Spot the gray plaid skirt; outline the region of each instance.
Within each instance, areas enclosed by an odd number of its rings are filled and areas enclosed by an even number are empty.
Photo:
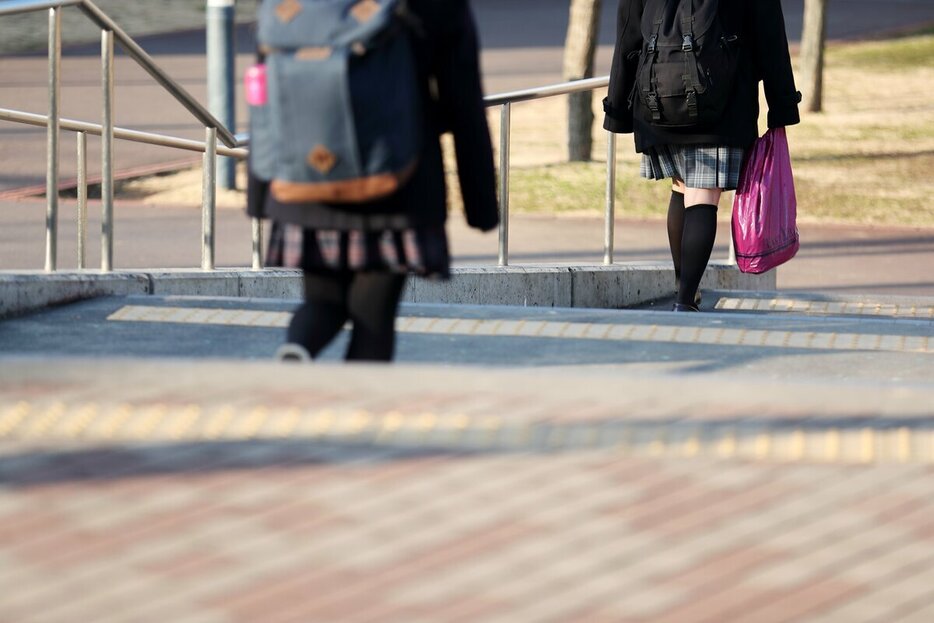
[[[685,185],[690,188],[717,188],[727,190],[735,190],[738,184],[744,155],[743,148],[712,145],[660,145],[649,149],[643,153],[640,170],[641,177],[654,180],[662,180],[676,177],[684,181]]]
[[[265,265],[273,267],[300,268],[306,271],[374,271],[398,273],[411,273],[426,277],[447,278],[450,274],[450,258],[445,226],[375,231],[310,229],[295,225],[273,221]]]

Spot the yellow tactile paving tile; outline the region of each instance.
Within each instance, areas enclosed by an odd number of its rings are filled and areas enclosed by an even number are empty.
[[[753,311],[786,312],[817,314],[870,316],[919,319],[934,319],[934,306],[923,306],[908,304],[875,304],[858,301],[813,301],[782,297],[777,299],[721,296],[713,309],[727,311]]]
[[[234,405],[218,405],[205,409],[198,405],[65,403],[27,401],[0,407],[0,442],[12,448],[59,442],[102,443],[149,443],[231,441],[269,439],[350,440],[363,443],[388,442],[409,446],[421,444],[454,449],[526,449],[535,448],[572,449],[613,447],[626,454],[674,457],[702,456],[755,461],[845,463],[934,463],[934,428],[926,419],[895,427],[883,419],[847,425],[814,423],[793,426],[767,420],[753,424],[666,421],[651,423],[635,420],[557,422],[540,419],[518,421],[508,415],[471,416],[460,413],[381,411],[361,409],[324,408],[303,410],[258,405],[242,409]]]
[[[168,323],[266,327],[287,327],[292,315],[287,312],[275,312],[238,309],[229,309],[186,307],[171,307],[128,305],[122,307],[106,318],[111,321]]]
[[[934,347],[929,336],[901,337],[897,342],[884,335],[855,333],[783,331],[748,329],[704,329],[636,323],[612,324],[537,321],[517,322],[501,320],[459,319],[423,317],[401,317],[396,321],[399,332],[427,335],[453,335],[503,337],[531,337],[561,339],[639,341],[680,344],[723,345],[754,347],[791,348],[851,351],[933,353]],[[107,317],[109,321],[191,324],[277,328],[287,327],[292,314],[285,312],[254,312],[232,309],[206,309],[202,308],[133,306],[124,307]]]

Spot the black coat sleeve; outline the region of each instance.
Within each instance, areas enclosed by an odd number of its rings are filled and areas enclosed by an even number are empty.
[[[793,125],[800,122],[798,104],[801,100],[801,94],[796,90],[781,4],[780,0],[756,0],[749,3],[753,18],[755,64],[763,82],[768,108],[768,127],[772,128]]]
[[[485,231],[495,228],[499,222],[496,194],[496,181],[491,140],[484,103],[480,72],[478,36],[473,16],[466,0],[449,0],[453,14],[449,22],[450,28],[441,36],[435,49],[432,72],[437,82],[437,101],[445,129],[453,133],[459,180],[467,222],[472,227]]]
[[[620,0],[617,16],[617,34],[610,76],[608,95],[604,101],[604,129],[616,133],[633,133],[633,112],[630,108],[628,100],[635,83],[638,60],[638,53],[642,47],[641,23],[645,0]]]

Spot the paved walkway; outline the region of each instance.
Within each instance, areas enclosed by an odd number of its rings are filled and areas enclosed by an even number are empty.
[[[781,271],[779,286],[821,292],[705,293],[706,314],[405,305],[400,320],[399,363],[394,366],[337,366],[346,335],[314,366],[286,366],[268,361],[296,302],[142,297],[89,300],[0,323],[0,622],[400,622],[694,622],[929,623],[934,617],[934,305],[929,231],[803,226],[803,254]],[[491,91],[551,82],[559,66],[563,25],[553,18],[517,31],[514,24],[566,12],[565,0],[477,1]],[[116,222],[134,244],[116,249],[119,267],[198,264],[196,236],[166,256],[160,244],[198,221],[197,210],[120,207]],[[599,219],[519,217],[511,228],[515,262],[599,261],[602,237]],[[37,201],[0,205],[0,266],[39,268],[43,210]],[[147,106],[118,106],[118,123],[142,129],[197,134],[185,116],[154,119],[153,110],[174,110],[154,94],[147,78],[120,64],[121,97]],[[877,2],[831,2],[831,29],[887,28],[932,10],[927,1],[899,0],[880,15]],[[0,105],[43,102],[42,58],[3,59]],[[197,93],[202,86],[197,33],[147,41],[169,71]],[[89,47],[66,59],[69,116],[95,118],[96,51]],[[22,184],[41,157],[41,132],[0,128],[9,161],[0,186]],[[661,223],[620,220],[619,260],[666,257]],[[220,213],[218,263],[247,264],[249,228],[240,213]],[[488,263],[495,254],[495,237],[480,238],[455,222],[451,231],[459,263]],[[164,160],[164,152],[138,153],[120,147],[133,165]],[[74,253],[65,215],[60,256],[67,267]],[[786,1],[791,33],[801,4]]]
[[[175,442],[112,448],[53,448],[24,455],[9,447],[0,462],[9,483],[0,494],[1,617],[13,621],[175,621],[188,623],[317,621],[418,623],[465,622],[699,622],[703,621],[930,622],[934,560],[932,467],[908,464],[879,466],[731,461],[640,456],[609,449],[579,452],[416,449],[353,440]]]
[[[23,622],[366,622],[827,622],[928,623],[934,610],[934,298],[705,292],[705,313],[404,305],[399,323],[399,364],[392,366],[335,366],[347,338],[340,339],[315,366],[270,363],[295,302],[145,297],[96,299],[0,323],[0,598],[0,620]]]
[[[341,343],[313,367],[268,363],[294,302],[142,297],[90,301],[0,323],[0,505],[0,621],[343,622],[827,622],[928,622],[934,613],[934,299],[706,293],[704,314],[405,305],[400,322],[399,365],[334,367]]]

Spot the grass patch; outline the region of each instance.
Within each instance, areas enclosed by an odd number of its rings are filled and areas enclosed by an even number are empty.
[[[832,47],[824,81],[824,113],[802,115],[802,123],[788,129],[796,179],[799,219],[809,221],[934,227],[934,177],[934,104],[927,87],[934,82],[934,34],[874,42],[863,42]],[[561,97],[516,105],[513,114],[510,184],[510,210],[517,213],[602,214],[605,202],[605,133],[599,130],[600,98],[594,98],[595,126],[594,163],[566,163],[566,107]],[[622,217],[665,218],[671,184],[639,178],[639,157],[634,151],[631,134],[618,137],[617,214]],[[125,183],[119,188],[119,196],[162,205],[200,205],[200,170],[175,175]],[[450,137],[444,139],[452,212],[459,212],[461,207]],[[242,207],[245,203],[244,193],[220,192],[217,199],[221,206]],[[499,110],[491,110],[489,117],[493,138],[498,136]],[[730,218],[726,198],[721,203],[721,219]],[[923,57],[918,65],[904,60],[917,58],[918,49]],[[766,126],[763,115],[759,128]]]
[[[810,221],[934,227],[934,208],[930,201],[934,188],[930,173],[934,168],[934,106],[927,89],[934,79],[934,33],[876,42],[862,42],[832,47],[825,72],[824,113],[803,114],[802,123],[788,129],[794,166],[800,219]],[[511,176],[511,209],[522,212],[586,212],[599,215],[604,207],[605,164],[597,162],[514,167]],[[665,217],[670,184],[638,178],[639,162],[629,138],[620,141],[617,199],[619,215],[637,217]],[[722,200],[721,219],[729,215],[727,201]],[[595,158],[602,157],[602,144],[594,149]],[[759,130],[766,127],[764,113]]]
[[[928,32],[907,37],[884,41],[863,42],[829,47],[827,53],[827,62],[829,67],[838,66],[858,67],[864,70],[875,69],[901,69],[913,67],[934,67],[934,29],[928,29]]]
[[[519,169],[514,170],[511,175],[510,209],[519,212],[545,212],[561,214],[599,213],[604,210],[606,186],[606,163],[592,162],[588,163],[569,163]],[[670,182],[651,182],[638,177],[638,167],[625,166],[618,169],[616,193],[617,211],[628,216],[651,217],[658,216],[666,212],[670,193]]]

